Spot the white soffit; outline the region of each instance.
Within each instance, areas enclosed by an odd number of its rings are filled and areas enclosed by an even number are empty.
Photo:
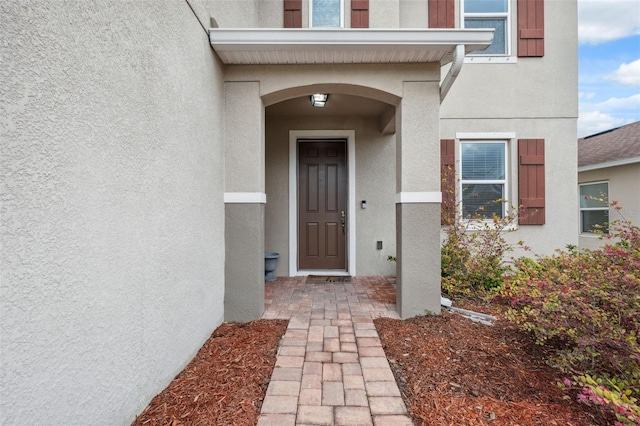
[[[300,29],[239,29],[211,28],[209,32],[211,45],[225,64],[265,65],[270,64],[321,64],[392,63],[416,63],[437,62],[443,64],[451,61],[453,51],[457,45],[465,45],[465,53],[486,49],[493,40],[493,29]]]

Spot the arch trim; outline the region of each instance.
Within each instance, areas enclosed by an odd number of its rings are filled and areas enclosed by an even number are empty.
[[[401,98],[393,94],[377,89],[371,87],[351,84],[337,83],[323,83],[319,84],[315,84],[291,87],[262,95],[263,103],[265,107],[297,97],[310,95],[314,93],[334,93],[347,94],[377,100],[393,106],[399,105]]]

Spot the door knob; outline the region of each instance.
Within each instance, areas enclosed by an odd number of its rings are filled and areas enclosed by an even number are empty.
[[[345,211],[341,211],[341,223],[343,234],[345,234],[346,215]]]

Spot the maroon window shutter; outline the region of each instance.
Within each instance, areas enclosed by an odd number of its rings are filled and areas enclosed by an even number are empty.
[[[518,41],[518,57],[544,57],[544,0],[517,0]]]
[[[440,141],[441,147],[441,190],[442,194],[441,217],[441,225],[448,225],[453,223],[455,219],[455,141],[452,139],[444,139]]]
[[[428,0],[428,21],[429,28],[455,28],[454,0]]]
[[[545,223],[545,172],[544,139],[520,139],[518,142],[518,194],[520,211],[519,220],[519,224],[524,225],[541,225]]]
[[[302,0],[284,0],[284,28],[302,28]]]
[[[369,28],[369,0],[351,0],[351,28]]]

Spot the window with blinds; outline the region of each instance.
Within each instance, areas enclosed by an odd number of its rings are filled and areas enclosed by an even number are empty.
[[[484,141],[480,142],[462,142],[460,146],[461,152],[461,173],[460,188],[462,196],[462,218],[481,218],[490,219],[496,216],[502,218],[505,213],[505,202],[507,191],[507,167],[506,163],[507,145],[506,141]]]

